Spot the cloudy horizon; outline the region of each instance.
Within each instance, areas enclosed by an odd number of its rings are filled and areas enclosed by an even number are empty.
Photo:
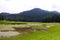
[[[0,0],[0,12],[4,12],[13,13],[17,13],[28,10],[35,8],[40,8],[44,10],[51,11],[56,11],[60,12],[60,1],[58,0]]]

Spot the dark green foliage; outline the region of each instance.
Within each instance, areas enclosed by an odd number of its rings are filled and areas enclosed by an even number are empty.
[[[0,15],[0,20],[3,20],[4,18],[4,17],[1,13]]]

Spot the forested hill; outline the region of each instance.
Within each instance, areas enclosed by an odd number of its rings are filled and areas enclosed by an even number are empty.
[[[27,21],[32,22],[30,21],[39,22],[60,22],[60,13],[55,11],[48,11],[37,8],[34,8],[34,9],[26,11],[20,12],[22,13],[15,14],[3,13],[0,14],[0,20],[4,20],[15,21]]]

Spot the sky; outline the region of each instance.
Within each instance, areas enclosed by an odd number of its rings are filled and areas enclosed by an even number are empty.
[[[56,11],[60,12],[60,0],[0,0],[0,13],[3,12],[13,13],[17,13],[25,11],[30,10],[34,8],[40,8],[44,10],[52,11]]]

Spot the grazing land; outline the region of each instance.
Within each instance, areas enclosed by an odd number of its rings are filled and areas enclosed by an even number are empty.
[[[20,27],[18,28],[23,27],[30,27],[31,26],[33,28],[46,28],[48,30],[35,30],[30,33],[28,32],[17,35],[16,36],[6,37],[1,36],[0,39],[1,40],[60,40],[60,23],[46,23],[34,22],[15,22],[11,21],[13,22],[7,21],[0,21],[0,30],[16,30],[12,27]],[[27,30],[27,29],[26,28],[26,30]],[[0,33],[0,35],[1,35],[1,34]],[[7,33],[7,35],[8,35],[8,34]]]

